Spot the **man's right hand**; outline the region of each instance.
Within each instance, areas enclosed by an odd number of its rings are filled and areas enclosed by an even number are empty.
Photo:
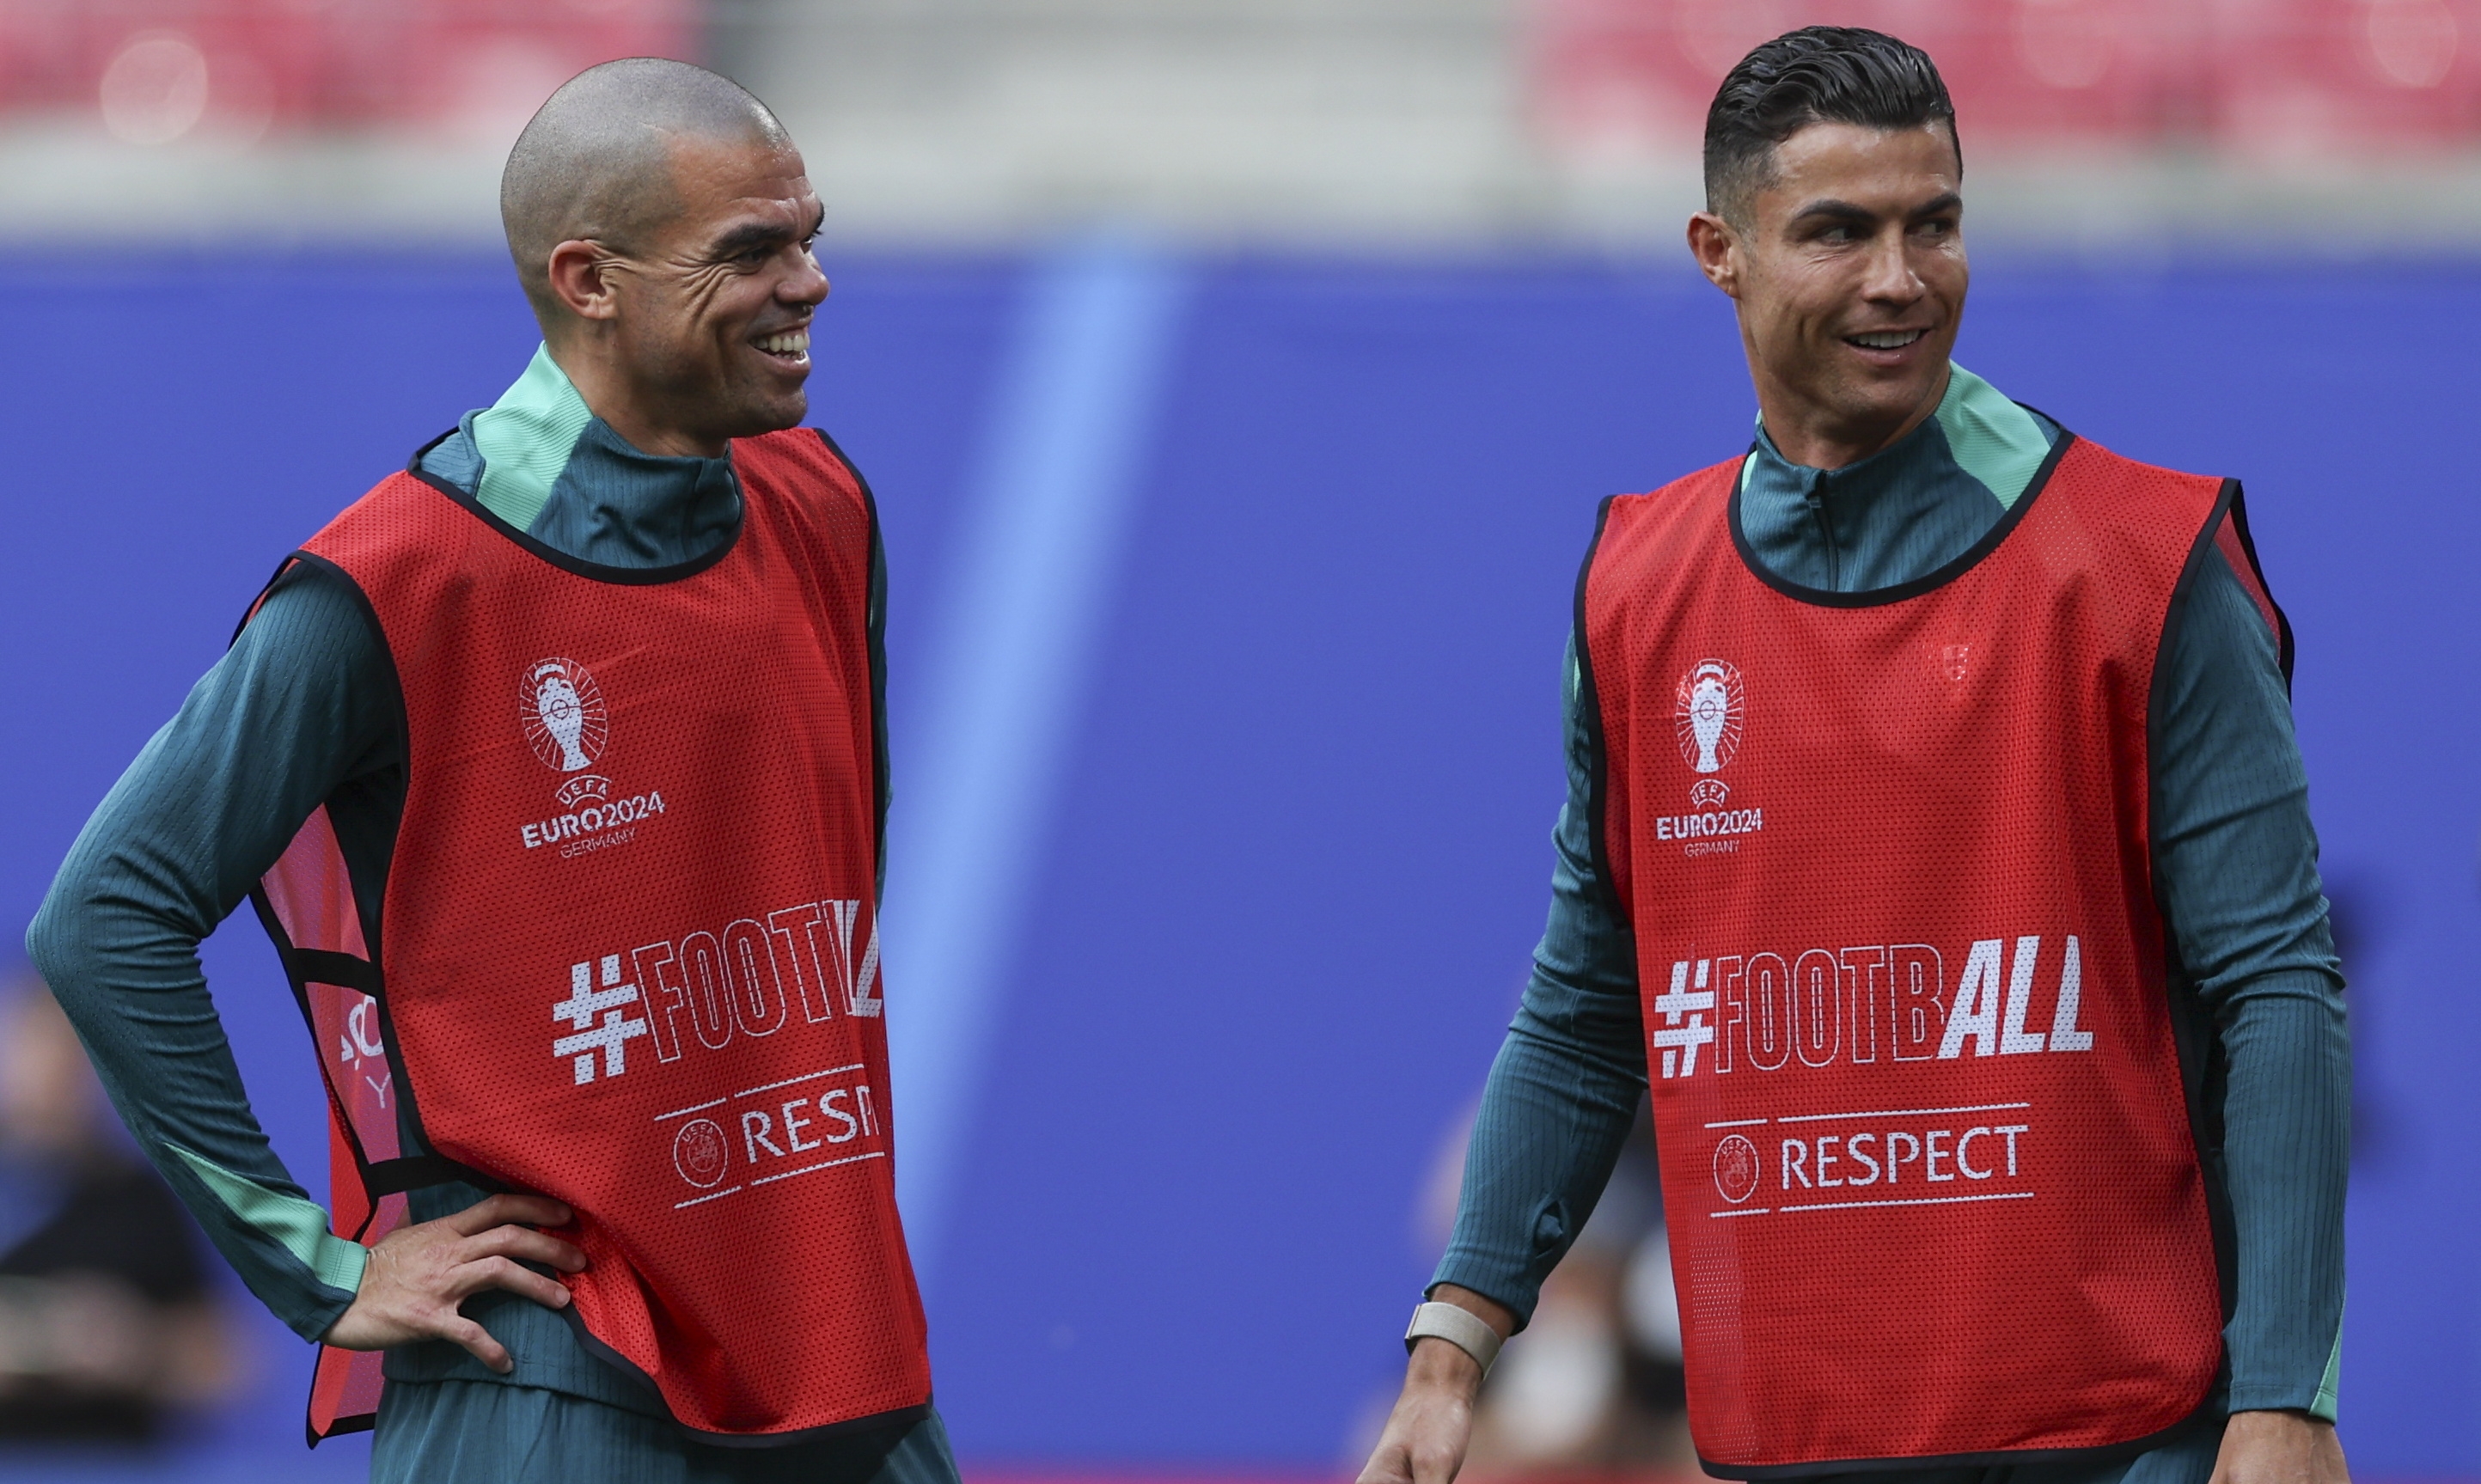
[[[326,1343],[349,1350],[377,1350],[424,1340],[444,1339],[459,1344],[496,1372],[508,1374],[514,1365],[508,1353],[480,1324],[462,1315],[457,1307],[465,1297],[488,1289],[503,1289],[559,1310],[572,1297],[563,1285],[519,1264],[525,1259],[574,1274],[587,1266],[585,1254],[576,1246],[531,1228],[566,1225],[573,1214],[564,1204],[539,1196],[500,1194],[444,1218],[399,1229],[373,1246],[354,1301],[323,1337]]]
[[[1409,1360],[1405,1383],[1378,1443],[1355,1484],[1450,1484],[1463,1465],[1471,1437],[1476,1400],[1483,1378],[1481,1367],[1464,1349],[1442,1339],[1425,1337],[1417,1341]],[[1505,1338],[1514,1328],[1514,1315],[1500,1305],[1472,1291],[1442,1284],[1429,1295],[1433,1300],[1453,1303],[1476,1314]]]

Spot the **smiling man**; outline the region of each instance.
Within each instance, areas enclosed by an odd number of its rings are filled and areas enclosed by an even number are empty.
[[[1654,492],[1608,501],[1580,585],[1566,691],[1570,796],[1557,827],[1553,912],[1521,1009],[1492,1071],[1470,1149],[1457,1232],[1410,1331],[1408,1378],[1363,1484],[1444,1484],[1460,1467],[1480,1378],[1591,1211],[1650,1083],[1680,1308],[1692,1436],[1708,1472],[1762,1480],[1850,1474],[1925,1484],[2339,1484],[2346,1472],[2334,1429],[2349,1073],[2340,991],[2287,699],[2288,632],[2257,569],[2235,482],[2140,465],[2077,437],[1949,360],[1969,286],[1954,109],[1927,55],[1876,32],[1811,27],[1759,46],[1724,81],[1706,126],[1707,209],[1689,222],[1689,247],[1737,312],[1761,415],[1750,451]]]
[[[894,1200],[875,914],[886,788],[880,653],[883,572],[869,492],[805,414],[811,320],[829,290],[810,250],[822,209],[781,124],[737,85],[686,64],[639,59],[594,67],[556,92],[519,138],[502,183],[507,239],[544,342],[521,379],[338,516],[281,567],[230,648],[103,802],[64,865],[28,942],[137,1138],[255,1292],[320,1352],[311,1436],[375,1425],[374,1477],[430,1483],[499,1479],[952,1481],[956,1475],[930,1395],[923,1319]],[[316,1207],[273,1153],[250,1110],[198,966],[196,944],[247,896],[255,900],[309,1020],[334,1115],[333,1212]]]

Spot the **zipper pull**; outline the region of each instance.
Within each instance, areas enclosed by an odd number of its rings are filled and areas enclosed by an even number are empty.
[[[1829,588],[1841,590],[1841,554],[1833,528],[1824,507],[1822,488],[1826,476],[1823,471],[1813,471],[1803,496],[1825,550],[1829,574]]]

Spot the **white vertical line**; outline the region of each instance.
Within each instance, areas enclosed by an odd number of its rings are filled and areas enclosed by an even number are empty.
[[[1036,264],[997,392],[992,424],[967,492],[922,708],[911,716],[895,777],[885,900],[891,1059],[901,1143],[898,1193],[925,1285],[936,1268],[1011,949],[1016,942],[1097,640],[1134,512],[1137,478],[1184,303],[1187,283],[1176,266],[1126,240],[1081,242]]]

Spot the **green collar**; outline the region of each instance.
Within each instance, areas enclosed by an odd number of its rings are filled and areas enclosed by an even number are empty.
[[[2035,415],[2012,401],[1976,375],[1951,361],[1949,385],[1935,415],[1945,432],[1952,456],[1963,469],[1990,489],[2003,508],[2010,508],[2024,493],[2050,452],[2051,439]]]
[[[593,414],[545,346],[539,346],[523,375],[492,406],[473,415],[470,435],[483,465],[475,498],[496,516],[520,532],[532,528]]]
[[[2051,433],[2034,414],[2006,397],[1985,379],[1951,360],[1949,384],[1934,416],[1955,464],[1989,489],[2003,510],[2011,508],[2026,489],[2051,450]],[[1896,445],[1832,474],[1841,475],[1876,461],[1894,462],[1904,457],[1909,446],[1920,441],[1920,429]],[[1758,465],[1755,454],[1743,465],[1741,486],[1744,492]],[[1763,415],[1758,418],[1761,447],[1781,461],[1764,430]]]

